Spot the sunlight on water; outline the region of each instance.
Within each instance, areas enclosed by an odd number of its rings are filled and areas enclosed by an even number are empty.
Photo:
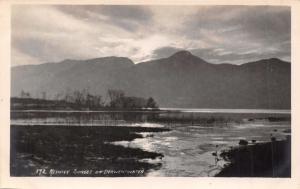
[[[137,114],[127,113],[123,115],[108,113],[77,113],[73,114],[65,113],[62,115],[57,113],[51,117],[42,117],[38,118],[30,113],[21,114],[11,120],[11,125],[55,125],[66,126],[70,125],[83,126],[116,126],[139,127],[167,127],[171,131],[154,133],[146,132],[136,133],[144,138],[137,138],[132,141],[117,141],[109,143],[130,148],[139,148],[147,151],[160,153],[165,156],[161,159],[145,159],[139,160],[151,163],[158,162],[162,164],[161,169],[151,170],[147,176],[212,176],[220,171],[226,162],[222,161],[219,155],[222,150],[238,145],[239,140],[243,140],[260,142],[269,141],[271,135],[280,140],[285,138],[287,134],[282,131],[289,129],[291,124],[289,119],[277,120],[277,117],[273,118],[273,113],[278,113],[289,116],[288,110],[250,110],[239,110],[239,112],[246,112],[247,114],[242,116],[237,114],[237,110],[218,110],[208,109],[204,110],[194,109],[190,110],[182,109],[180,113],[173,112],[169,113],[151,114]],[[226,112],[223,114],[209,114],[206,112]],[[272,115],[264,115],[265,112],[272,113]],[[213,156],[213,153],[217,153],[217,157]],[[255,112],[259,114],[252,114]]]
[[[115,145],[120,145],[133,148],[140,148],[147,151],[153,151],[165,154],[162,160],[162,168],[158,170],[154,170],[149,173],[148,176],[212,176],[220,171],[226,162],[222,160],[216,162],[215,157],[211,155],[214,151],[220,154],[221,150],[227,149],[231,146],[237,146],[240,139],[249,140],[255,139],[258,142],[270,141],[270,132],[280,140],[285,138],[285,134],[281,132],[285,129],[290,127],[289,123],[266,123],[263,125],[254,123],[252,124],[247,123],[245,124],[237,124],[226,128],[222,127],[206,128],[199,126],[192,126],[193,131],[188,131],[186,126],[181,126],[171,127],[173,131],[161,133],[155,133],[153,137],[140,138],[130,142],[120,141],[122,142],[114,142]],[[276,133],[273,129],[277,129]]]

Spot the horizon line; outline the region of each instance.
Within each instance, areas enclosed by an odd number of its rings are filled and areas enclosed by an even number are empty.
[[[58,64],[62,63],[66,61],[85,61],[98,59],[111,58],[125,58],[129,60],[135,65],[136,65],[153,61],[170,58],[171,57],[181,52],[187,52],[192,56],[194,56],[203,60],[207,63],[217,65],[228,64],[236,66],[239,66],[245,64],[259,61],[264,60],[277,59],[283,62],[291,63],[291,61],[282,59],[277,57],[272,57],[268,58],[258,59],[251,61],[238,64],[233,63],[229,62],[218,62],[220,63],[213,62],[209,62],[201,57],[195,55],[189,51],[187,50],[180,50],[167,57],[157,58],[147,60],[139,62],[134,62],[131,58],[123,56],[107,56],[91,58],[83,59],[75,59],[69,58],[63,59],[59,61],[49,62],[45,62],[37,64],[31,64],[13,65],[11,63],[11,68],[15,67],[28,66],[36,66],[46,64]]]

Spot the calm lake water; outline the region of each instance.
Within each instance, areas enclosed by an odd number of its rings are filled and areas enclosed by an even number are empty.
[[[147,112],[123,112],[117,111],[113,112],[97,111],[15,111],[11,113],[11,125],[57,125],[66,126],[70,125],[87,126],[113,126],[117,125],[130,126],[153,127],[166,127],[172,130],[168,132],[148,133],[142,133],[145,138],[139,138],[132,141],[121,141],[113,142],[114,145],[120,145],[132,148],[140,148],[147,151],[158,152],[164,155],[163,159],[147,160],[149,159],[140,160],[149,162],[153,161],[162,163],[160,170],[153,170],[148,173],[148,176],[212,176],[219,172],[222,167],[226,162],[217,160],[212,154],[214,152],[220,153],[220,151],[238,145],[239,140],[243,139],[248,141],[255,140],[258,142],[270,141],[271,134],[278,139],[284,139],[289,134],[283,131],[291,128],[290,116],[291,116],[290,110],[263,110],[197,109],[162,109],[165,111]]]

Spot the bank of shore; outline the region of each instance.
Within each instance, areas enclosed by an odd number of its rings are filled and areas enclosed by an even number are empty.
[[[222,152],[220,155],[224,160],[229,162],[215,177],[291,177],[291,137],[287,136],[286,140],[276,141],[277,140],[273,137],[270,142],[261,143],[243,144],[236,147]]]

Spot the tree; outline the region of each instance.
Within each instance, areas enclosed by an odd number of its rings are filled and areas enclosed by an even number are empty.
[[[42,99],[45,100],[47,99],[47,94],[44,90],[42,93]]]
[[[120,90],[115,90],[109,89],[108,91],[108,95],[110,99],[110,101],[114,101],[121,98],[125,96],[125,95],[124,91]]]
[[[123,103],[123,108],[128,109],[133,109],[142,108],[146,107],[147,100],[143,98],[137,97],[124,97],[123,99],[122,97]]]
[[[22,90],[20,96],[22,98],[30,98],[31,96],[29,92],[24,92],[26,91]]]
[[[84,103],[84,95],[81,91],[77,90],[76,91],[75,90],[73,94],[74,98],[74,103],[77,105],[75,106],[81,107]]]
[[[124,102],[123,100],[125,96],[125,95],[124,91],[120,90],[115,90],[109,89],[107,93],[108,93],[108,96],[110,100],[110,107],[115,108],[123,108],[123,102]]]
[[[87,94],[85,102],[86,106],[91,109],[96,108],[103,107],[102,97],[99,94],[98,96],[96,95]]]
[[[158,106],[154,99],[151,97],[149,98],[148,98],[146,107],[149,108],[158,108]]]
[[[21,98],[25,98],[25,92],[22,88],[20,95]]]

